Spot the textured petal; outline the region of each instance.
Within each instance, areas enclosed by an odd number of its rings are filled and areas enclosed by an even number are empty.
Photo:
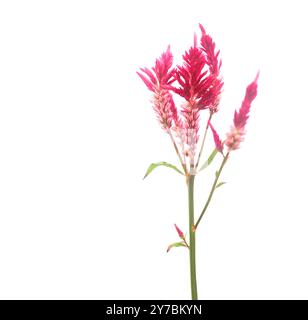
[[[154,91],[154,86],[152,82],[142,74],[138,72],[137,71],[138,76],[142,79],[145,84],[150,91]]]

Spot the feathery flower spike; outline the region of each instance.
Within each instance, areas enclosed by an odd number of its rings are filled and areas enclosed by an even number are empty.
[[[245,133],[245,127],[248,119],[252,101],[254,100],[257,95],[257,89],[258,85],[257,83],[259,76],[259,71],[254,81],[247,87],[245,96],[240,109],[234,113],[233,125],[230,131],[227,135],[227,138],[225,142],[226,145],[229,149],[229,151],[238,149],[240,147],[240,143],[243,141]]]
[[[202,34],[201,39],[201,48],[205,54],[206,59],[206,63],[208,67],[210,73],[207,78],[204,84],[203,89],[203,97],[200,99],[199,104],[200,109],[205,109],[209,108],[212,113],[217,112],[220,99],[220,96],[223,85],[223,82],[220,76],[220,70],[222,63],[221,59],[218,58],[220,51],[215,52],[215,43],[212,39],[206,32],[204,27],[200,23],[199,25]]]
[[[198,104],[202,93],[204,91],[203,87],[206,79],[207,70],[203,70],[206,64],[205,56],[202,51],[197,45],[197,38],[194,34],[194,45],[187,51],[183,54],[183,65],[177,67],[174,76],[179,86],[180,87],[172,87],[173,91],[183,97],[186,101],[182,106],[181,113],[183,117],[183,128],[185,129],[186,141],[185,141],[188,147],[188,156],[190,160],[190,166],[193,167],[197,144],[199,137],[198,130],[199,132],[199,117],[200,109]]]
[[[156,60],[155,65],[151,70],[147,68],[141,68],[142,73],[136,72],[143,81],[149,90],[153,92],[153,96],[152,100],[153,104],[153,108],[156,113],[158,120],[161,124],[162,128],[167,131],[171,128],[174,122],[178,125],[180,124],[176,108],[171,94],[167,88],[171,85],[174,80],[173,73],[174,75],[174,69],[172,69],[173,57],[169,46],[166,51]]]

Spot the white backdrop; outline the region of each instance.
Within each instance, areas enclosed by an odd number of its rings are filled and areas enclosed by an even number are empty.
[[[149,92],[136,74],[139,67],[151,66],[156,58],[170,44],[177,63],[191,42],[200,22],[212,36],[221,52],[225,85],[220,112],[213,122],[222,136],[228,130],[235,109],[240,106],[246,88],[260,68],[259,93],[253,105],[245,142],[240,150],[234,153],[223,174],[226,185],[218,190],[197,235],[197,253],[199,297],[203,299],[308,299],[308,247],[307,172],[307,80],[308,62],[306,1],[178,1],[0,1],[0,299],[190,299],[187,251],[180,247],[166,254],[168,244],[177,240],[173,222],[186,231],[188,221],[186,187],[182,178],[173,171],[161,167],[143,182],[144,171],[152,161],[177,161],[167,136],[160,129],[149,101]],[[214,172],[201,173],[197,180],[196,209],[201,211]]]

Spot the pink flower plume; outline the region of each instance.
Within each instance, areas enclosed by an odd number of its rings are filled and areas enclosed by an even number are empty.
[[[159,59],[156,59],[155,67],[152,68],[157,78],[158,82],[161,86],[166,86],[171,84],[174,80],[173,76],[174,70],[173,68],[172,70],[173,59],[172,52],[171,54],[170,46],[168,46],[167,50],[163,53]]]
[[[206,56],[206,62],[209,68],[210,73],[216,75],[220,74],[219,73],[222,62],[223,61],[219,60],[218,59],[220,51],[215,52],[215,43],[210,36],[206,33],[205,29],[202,24],[198,24],[201,30],[202,37],[201,35],[201,47],[204,52]]]
[[[223,85],[223,82],[220,76],[220,69],[223,62],[218,58],[220,51],[215,52],[215,43],[212,39],[206,32],[204,27],[200,23],[199,25],[201,32],[201,50],[204,52],[205,56],[206,65],[208,66],[209,74],[207,77],[206,82],[205,89],[202,94],[202,98],[199,100],[200,109],[205,109],[209,108],[212,113],[217,112],[220,99],[220,96]]]
[[[168,46],[167,50],[156,60],[155,65],[152,69],[144,68],[140,68],[141,72],[136,72],[143,81],[149,90],[154,93],[152,103],[153,101],[153,109],[155,110],[158,120],[161,124],[163,129],[167,130],[171,128],[173,124],[178,125],[180,124],[177,111],[171,94],[168,89],[174,80],[174,69],[172,68],[173,58],[170,48],[170,46]]]
[[[227,138],[225,142],[230,151],[238,149],[240,145],[244,138],[245,132],[245,127],[248,119],[252,101],[256,98],[258,85],[257,83],[259,76],[259,71],[256,77],[252,83],[248,85],[246,89],[246,93],[240,109],[234,113],[233,125],[230,131],[227,135]]]
[[[146,85],[150,91],[154,91],[159,86],[163,88],[171,85],[174,80],[173,76],[174,74],[174,70],[172,67],[173,62],[173,58],[169,45],[167,49],[160,57],[161,58],[156,59],[155,66],[151,69],[145,68],[141,68],[142,73],[138,72],[137,73]]]
[[[183,97],[186,101],[182,106],[181,113],[183,117],[183,123],[186,133],[186,143],[188,146],[188,152],[191,164],[193,166],[196,149],[196,145],[198,141],[199,137],[198,133],[199,129],[199,125],[200,109],[198,103],[201,97],[201,93],[205,90],[203,88],[205,84],[207,71],[204,68],[206,64],[205,57],[201,49],[197,47],[197,38],[194,34],[194,45],[187,51],[183,54],[183,64],[177,67],[174,76],[178,84],[178,87],[173,87],[173,91]]]
[[[257,95],[257,90],[258,84],[257,86],[257,81],[259,77],[259,71],[254,81],[247,87],[245,96],[240,109],[234,113],[234,120],[233,120],[235,128],[241,128],[245,127],[246,124],[249,117],[249,114],[252,101],[254,100]]]
[[[174,88],[174,91],[180,95],[188,101],[200,98],[200,93],[205,81],[205,77],[208,71],[203,70],[206,62],[205,57],[201,50],[197,47],[193,45],[183,56],[183,65],[177,67],[175,77],[179,84],[179,88]]]

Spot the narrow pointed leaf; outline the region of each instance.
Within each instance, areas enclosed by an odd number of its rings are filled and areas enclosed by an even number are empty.
[[[215,148],[210,155],[207,160],[201,167],[199,170],[200,171],[201,171],[206,168],[211,164],[218,152],[219,151]]]
[[[170,248],[179,247],[186,247],[186,244],[183,242],[176,242],[171,244],[170,244],[167,249],[167,253],[168,252],[172,249]]]
[[[216,185],[216,189],[225,184],[227,183],[225,182],[221,182]]]
[[[156,162],[158,163],[153,163],[149,166],[143,179],[144,179],[156,168],[160,166],[164,166],[172,169],[183,175],[183,172],[180,170],[175,166],[166,162]]]

